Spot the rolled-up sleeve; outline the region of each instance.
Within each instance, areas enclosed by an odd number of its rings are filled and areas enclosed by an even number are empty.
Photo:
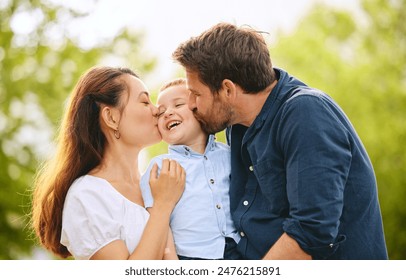
[[[295,239],[303,250],[312,255],[314,259],[323,259],[334,253],[340,243],[345,241],[345,236],[338,236],[340,220],[343,211],[344,189],[348,176],[351,163],[351,147],[347,132],[334,110],[340,110],[331,105],[328,99],[312,95],[301,94],[286,103],[282,113],[279,133],[281,148],[285,158],[286,172],[286,191],[289,204],[289,217],[283,222],[283,230],[290,236]]]

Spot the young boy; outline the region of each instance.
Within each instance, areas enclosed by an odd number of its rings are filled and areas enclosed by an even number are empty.
[[[227,145],[215,141],[215,137],[204,132],[188,106],[189,93],[186,87],[186,79],[176,79],[166,84],[161,88],[157,102],[159,112],[158,121],[158,127],[164,141],[169,144],[169,154],[161,155],[152,159],[149,167],[141,179],[141,189],[143,193],[145,207],[153,207],[153,202],[148,183],[150,171],[155,162],[160,167],[163,158],[176,159],[186,170],[186,184],[184,193],[171,215],[170,224],[176,248],[179,259],[239,259],[240,255],[235,248],[240,238],[235,228],[230,215],[229,189],[230,179],[230,150]]]

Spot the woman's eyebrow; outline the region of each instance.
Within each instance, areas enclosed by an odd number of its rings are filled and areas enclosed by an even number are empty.
[[[146,95],[147,98],[151,97],[150,96],[148,92],[146,91],[141,91],[138,96],[138,98],[140,98],[144,95]]]

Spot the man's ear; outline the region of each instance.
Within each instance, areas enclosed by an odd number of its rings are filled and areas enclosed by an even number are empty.
[[[236,86],[232,81],[228,79],[224,79],[222,82],[222,85],[221,90],[227,99],[234,100],[236,96],[237,92],[236,91]]]
[[[102,121],[104,122],[106,126],[113,129],[113,130],[117,130],[118,129],[119,121],[119,113],[117,109],[111,108],[107,106],[105,106],[102,108],[101,115]]]

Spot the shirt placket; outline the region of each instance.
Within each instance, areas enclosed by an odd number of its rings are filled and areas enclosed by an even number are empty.
[[[216,215],[219,232],[224,236],[226,233],[226,218],[224,206],[221,197],[221,193],[219,189],[218,188],[218,182],[216,180],[214,169],[210,159],[207,155],[204,155],[203,157],[205,169],[204,168],[205,172],[206,179],[211,190],[213,197],[213,204]]]
[[[240,233],[241,237],[246,237],[245,226],[245,218],[251,206],[254,202],[257,188],[257,181],[253,172],[253,168],[251,165],[248,167],[250,171],[246,185],[244,194],[238,206],[238,213],[240,213]]]
[[[254,173],[254,169],[249,155],[245,144],[244,143],[241,150],[242,162],[247,163],[244,168],[247,168],[247,179],[244,190],[244,193],[241,199],[237,208],[236,213],[238,213],[239,219],[239,227],[238,225],[240,235],[242,238],[246,237],[245,226],[245,219],[246,215],[254,201],[256,193],[257,185],[257,181]]]

